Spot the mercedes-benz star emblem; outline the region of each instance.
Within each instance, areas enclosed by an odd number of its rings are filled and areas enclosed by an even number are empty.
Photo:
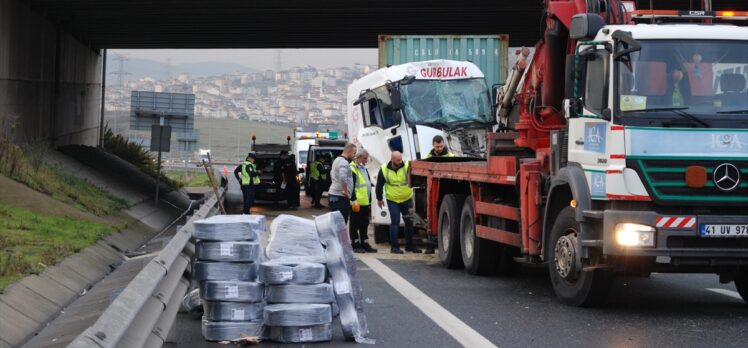
[[[713,180],[716,187],[722,191],[727,192],[731,191],[738,187],[740,180],[740,171],[735,165],[728,163],[723,163],[716,167],[713,173]]]

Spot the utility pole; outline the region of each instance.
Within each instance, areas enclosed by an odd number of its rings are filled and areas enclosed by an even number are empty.
[[[113,53],[114,58],[113,59],[117,64],[117,70],[113,71],[112,74],[118,77],[118,83],[120,87],[124,87],[125,83],[125,76],[132,74],[128,72],[124,69],[125,63],[130,60],[127,56],[117,53]]]

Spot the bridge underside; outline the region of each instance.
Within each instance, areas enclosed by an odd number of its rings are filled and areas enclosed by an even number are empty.
[[[24,141],[43,141],[52,144],[96,144],[100,134],[100,111],[102,75],[101,48],[377,48],[377,34],[509,34],[510,46],[531,46],[540,38],[543,0],[490,1],[486,0],[324,0],[320,1],[300,0],[130,0],[0,0],[0,133]],[[655,8],[687,9],[691,6],[697,7],[701,0],[655,0]],[[747,2],[714,0],[714,9],[746,10]],[[651,1],[639,1],[645,9]]]

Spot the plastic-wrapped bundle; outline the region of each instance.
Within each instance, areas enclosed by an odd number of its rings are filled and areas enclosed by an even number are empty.
[[[261,337],[265,336],[264,331],[264,325],[262,320],[239,322],[210,321],[203,317],[202,326],[202,333],[204,338],[209,341],[221,341],[238,339],[243,335],[253,337]]]
[[[340,311],[339,315],[344,336],[348,339],[352,339],[360,343],[374,343],[374,341],[365,337],[368,333],[368,326],[363,309],[363,292],[357,276],[356,264],[344,219],[339,212],[332,212],[315,218],[316,226],[321,239],[326,248],[325,252],[328,269],[331,275],[336,301]]]
[[[326,274],[326,269],[325,265],[318,263],[284,263],[273,261],[261,263],[260,270],[260,277],[264,283],[276,285],[279,284],[316,284],[324,282]]]
[[[194,264],[193,279],[197,281],[216,280],[230,280],[253,281],[256,279],[258,270],[258,263],[243,263],[219,262],[195,261]]]
[[[284,262],[311,262],[324,263],[325,259],[323,249],[313,220],[283,214],[274,219],[271,225],[271,234],[266,251],[267,257],[272,260],[280,259]]]
[[[260,235],[266,231],[267,227],[266,220],[263,215],[216,215],[205,219],[194,221],[193,237],[200,240],[228,241],[249,240],[258,240]]]
[[[263,317],[263,310],[267,304],[263,302],[248,303],[236,302],[228,302],[206,301],[204,303],[204,318],[211,321],[245,321],[258,320]]]
[[[195,244],[195,257],[200,260],[224,261],[231,262],[248,262],[261,260],[262,256],[262,249],[259,242],[234,241],[230,242],[206,242],[202,241]]]
[[[264,284],[257,282],[230,280],[232,281],[205,281],[200,283],[200,296],[204,299],[210,301],[248,302],[259,302],[264,300]]]
[[[182,304],[183,309],[187,312],[192,313],[202,312],[202,301],[200,295],[199,289],[194,289],[186,294],[183,299]]]
[[[322,325],[307,326],[299,327],[295,326],[279,327],[273,327],[269,328],[268,339],[281,343],[294,343],[317,342],[332,341],[332,324],[324,324]]]
[[[332,323],[331,306],[328,304],[301,304],[295,303],[293,304],[271,304],[266,306],[264,312],[264,321],[267,326],[308,326]]]
[[[332,285],[325,283],[320,284],[302,285],[297,284],[275,285],[268,286],[267,299],[268,303],[331,303],[335,301]]]

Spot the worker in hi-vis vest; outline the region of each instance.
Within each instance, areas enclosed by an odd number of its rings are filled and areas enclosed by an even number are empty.
[[[309,186],[307,190],[311,197],[311,205],[316,208],[323,208],[323,207],[320,201],[321,196],[322,180],[322,174],[323,166],[320,155],[311,162],[308,169],[309,171]]]
[[[406,243],[405,251],[416,253],[421,253],[421,250],[415,247],[413,243],[413,224],[411,220],[405,216],[413,206],[412,198],[413,192],[408,182],[409,162],[404,162],[402,158],[402,153],[398,151],[393,151],[391,155],[391,161],[382,165],[378,174],[375,192],[378,201],[377,203],[380,208],[384,207],[386,197],[386,203],[389,211],[390,221],[390,233],[391,253],[398,254],[403,254],[403,252],[399,247],[398,237],[400,217],[404,215],[405,229],[404,231]]]
[[[250,152],[243,163],[235,169],[234,174],[237,180],[240,182],[243,195],[243,207],[242,214],[251,214],[251,207],[253,203],[255,195],[256,186],[260,184],[260,177],[255,164],[256,158],[256,152]]]
[[[351,241],[354,252],[359,253],[369,252],[376,253],[376,249],[370,246],[368,242],[368,230],[371,212],[371,190],[372,186],[371,181],[367,167],[369,156],[368,152],[362,148],[358,148],[353,160],[350,165],[353,176],[353,185],[354,189],[351,199],[351,211],[349,231]]]
[[[444,138],[440,135],[435,135],[432,140],[432,150],[428,153],[426,155],[423,159],[427,159],[433,157],[454,157],[453,153],[449,151],[444,142]]]

